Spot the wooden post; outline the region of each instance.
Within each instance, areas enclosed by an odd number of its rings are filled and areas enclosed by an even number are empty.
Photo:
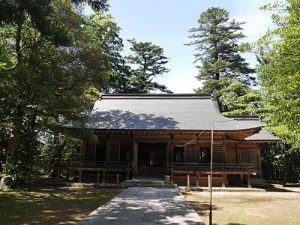
[[[57,169],[56,179],[59,180],[60,173],[60,169]]]
[[[99,185],[100,179],[100,172],[98,170],[97,175],[97,185]]]
[[[187,191],[190,191],[190,175],[187,175]]]
[[[68,182],[69,180],[69,170],[67,170],[66,179]]]
[[[119,185],[119,174],[117,174],[117,185]]]
[[[169,162],[173,163],[174,161],[174,136],[172,133],[170,136],[170,150],[169,154],[170,154]]]
[[[105,175],[106,177],[105,169],[103,169],[102,178],[102,184],[105,184]]]
[[[240,174],[240,182],[242,186],[243,184],[243,174]]]
[[[134,141],[133,142],[133,169],[132,167],[133,171],[133,175],[136,176],[138,172],[138,142]]]
[[[170,149],[171,143],[169,142],[167,143],[166,154],[166,165],[165,172],[168,173],[169,168],[169,164],[170,158],[169,160],[170,156],[169,158],[170,154]]]
[[[211,186],[211,181],[210,176],[212,175],[208,175],[208,186],[209,190]]]
[[[199,171],[196,171],[196,186],[198,189],[199,185]]]
[[[130,169],[129,168],[129,163],[127,167],[126,179],[129,180]]]
[[[253,187],[251,186],[250,177],[251,177],[249,173],[247,174],[248,188],[249,188]]]
[[[222,174],[222,188],[225,188],[226,178],[226,174]]]
[[[82,171],[83,170],[79,169],[79,183],[83,182],[82,181]]]

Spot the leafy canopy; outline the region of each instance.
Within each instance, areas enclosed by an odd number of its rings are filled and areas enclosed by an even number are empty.
[[[265,114],[265,118],[270,128],[285,141],[296,147],[300,147],[300,9],[300,0],[288,0],[284,2],[279,2],[265,6],[264,9],[274,11],[272,18],[276,27],[265,34],[258,42],[258,51],[260,62],[258,72],[260,81],[263,88],[263,98],[267,111]]]

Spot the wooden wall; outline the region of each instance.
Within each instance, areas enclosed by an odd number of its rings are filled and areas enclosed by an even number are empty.
[[[201,149],[210,149],[210,133],[204,134],[197,138],[198,133],[192,134],[128,134],[97,134],[97,140],[93,139],[89,141],[85,141],[82,148],[83,158],[86,160],[96,160],[96,149],[97,143],[103,143],[106,147],[106,160],[113,161],[120,160],[120,157],[122,149],[131,149],[131,159],[133,155],[133,142],[141,143],[142,142],[150,143],[165,142],[167,147],[167,155],[166,159],[167,163],[175,161],[174,156],[174,148],[180,146],[184,146],[184,162],[199,162],[199,156]],[[225,136],[221,133],[214,134],[214,162],[219,163],[223,162],[226,163],[244,163],[248,164],[251,163],[260,166],[259,149],[257,143],[240,142],[236,141],[234,142],[230,142],[224,139]],[[122,146],[127,146],[126,148],[122,148]]]

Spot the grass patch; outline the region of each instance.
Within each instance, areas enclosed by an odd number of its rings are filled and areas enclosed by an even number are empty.
[[[291,225],[300,224],[300,219],[299,215],[300,207],[300,193],[294,192],[255,192],[249,193],[241,192],[237,193],[223,192],[218,193],[213,193],[213,224],[224,225],[269,225],[269,224],[276,225]],[[208,224],[209,210],[209,193],[201,192],[189,192],[184,195],[197,212],[204,220],[206,224]]]
[[[80,188],[42,187],[29,187],[25,189],[19,190],[0,192],[0,225],[13,225],[20,224],[18,225],[41,224],[45,225],[60,224],[60,225],[67,224],[75,224],[90,213],[92,211],[108,201],[121,192],[121,190],[115,189]]]

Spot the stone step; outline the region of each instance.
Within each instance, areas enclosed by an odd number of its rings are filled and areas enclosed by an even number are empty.
[[[216,192],[266,192],[266,190],[261,188],[249,188],[227,187],[224,188],[220,187],[215,187],[211,189],[213,190],[211,191]],[[190,191],[208,192],[210,191],[208,187],[190,187]],[[187,187],[178,187],[179,190],[184,192],[187,191]]]
[[[132,179],[134,180],[127,180],[121,183],[121,186],[126,188],[127,187],[152,187],[169,188],[176,188],[177,186],[176,184],[168,183],[166,183],[162,180],[154,180],[146,179],[142,180],[136,179]]]

